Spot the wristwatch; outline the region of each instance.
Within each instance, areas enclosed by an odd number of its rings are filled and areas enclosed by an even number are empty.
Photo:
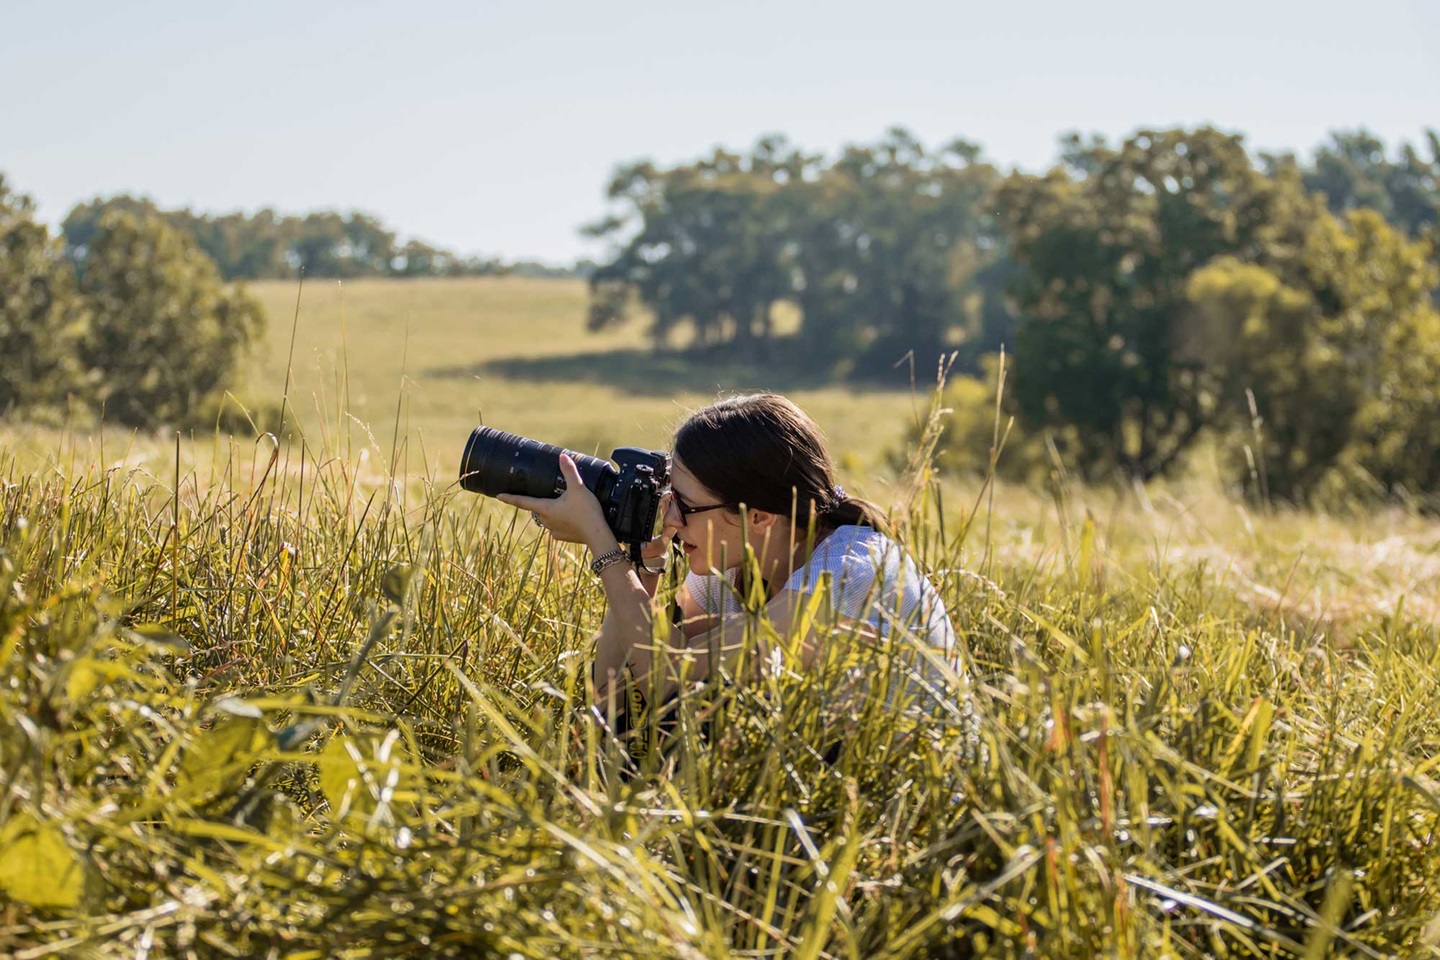
[[[591,563],[590,566],[593,573],[598,576],[608,567],[628,559],[627,554],[623,549],[617,548],[597,556]]]
[[[665,574],[669,568],[670,552],[667,548],[667,551],[656,557],[642,557],[640,565],[643,570],[650,575],[659,576]]]

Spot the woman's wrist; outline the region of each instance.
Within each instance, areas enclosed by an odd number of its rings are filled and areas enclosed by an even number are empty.
[[[602,529],[596,529],[586,536],[585,543],[590,550],[593,558],[602,556],[604,554],[620,549],[620,544],[611,531],[606,527]]]
[[[644,569],[643,565],[636,569],[637,576],[642,587],[648,596],[653,598],[657,591],[660,580],[660,575],[650,573]]]

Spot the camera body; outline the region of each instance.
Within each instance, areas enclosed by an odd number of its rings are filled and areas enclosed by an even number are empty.
[[[629,545],[632,558],[638,560],[641,546],[654,538],[665,494],[669,491],[671,461],[668,452],[626,446],[612,451],[613,462],[581,454],[481,425],[473,430],[464,449],[460,469],[460,486],[467,491],[493,496],[504,493],[541,498],[557,498],[567,486],[559,466],[559,454],[568,453],[575,462],[583,482],[599,501],[607,522],[618,541]]]

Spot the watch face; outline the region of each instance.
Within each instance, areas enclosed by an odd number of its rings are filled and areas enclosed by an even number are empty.
[[[648,573],[654,575],[662,575],[668,570],[671,553],[667,549],[664,553],[657,557],[644,557],[642,560],[643,569]]]

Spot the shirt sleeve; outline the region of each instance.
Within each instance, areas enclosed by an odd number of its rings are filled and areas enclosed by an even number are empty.
[[[962,688],[968,681],[958,658],[959,647],[946,610],[934,587],[901,545],[879,533],[842,529],[847,534],[822,541],[808,563],[789,578],[785,587],[806,594],[825,588],[829,606],[838,616],[875,627],[881,637],[903,639],[901,650],[910,651],[902,660],[903,670],[895,675],[922,683],[927,695],[944,689],[958,671]],[[940,669],[939,663],[949,663],[949,669]]]
[[[887,601],[893,602],[894,597],[881,597],[882,590],[893,594],[895,577],[891,567],[898,566],[896,559],[881,543],[871,541],[854,544],[830,565],[833,581],[831,587],[831,605],[838,615],[857,621],[876,621],[878,612],[877,604],[882,605]]]
[[[900,546],[889,538],[867,531],[840,540],[823,542],[806,566],[792,576],[786,587],[805,593],[813,592],[827,582],[830,605],[836,614],[851,620],[869,622],[886,634],[897,623],[913,627],[917,614],[924,615],[918,608],[927,586],[917,568],[907,557]]]
[[[836,614],[855,620],[872,620],[877,582],[884,583],[888,559],[874,542],[847,536],[843,541],[835,539],[822,542],[805,566],[794,572],[785,587],[803,593],[810,593],[824,587],[828,590],[830,603]]]

